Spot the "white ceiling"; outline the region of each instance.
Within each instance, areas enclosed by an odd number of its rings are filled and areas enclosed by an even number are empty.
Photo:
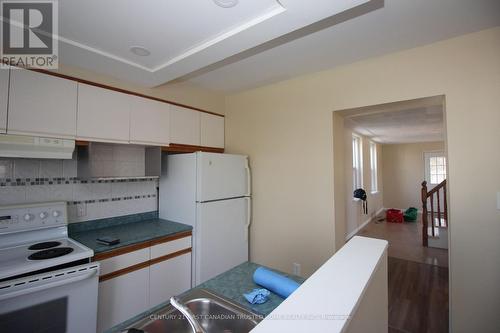
[[[362,4],[377,0],[239,0],[237,5],[231,8],[223,8],[216,5],[213,0],[183,0],[179,1],[167,0],[61,0],[59,4],[59,61],[64,64],[81,67],[147,86],[156,86],[196,71],[289,33]],[[151,54],[145,57],[138,56],[130,52],[132,46],[140,46],[149,50]]]
[[[209,71],[200,71],[185,78],[205,87],[231,93],[287,79],[295,76],[322,70],[389,53],[431,43],[464,34],[500,25],[500,0],[385,0],[383,8],[372,10],[378,6],[372,1],[371,8],[367,5],[365,9],[353,10],[349,14],[356,17],[343,22],[350,15],[341,15],[284,38],[242,55],[210,67]]]
[[[374,141],[385,144],[408,143],[442,141],[444,140],[444,130],[443,109],[442,105],[434,105],[430,106],[418,107],[396,111],[378,112],[353,116],[345,119],[349,125],[355,132],[368,137]]]

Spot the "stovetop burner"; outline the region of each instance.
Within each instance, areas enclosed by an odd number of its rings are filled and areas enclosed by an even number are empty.
[[[27,249],[32,250],[40,250],[52,248],[57,246],[61,245],[61,242],[55,241],[49,241],[47,242],[43,242],[32,245]]]
[[[70,253],[73,252],[73,248],[67,247],[59,247],[57,248],[53,248],[40,251],[36,252],[32,254],[27,258],[30,260],[39,260],[50,259],[62,256]]]

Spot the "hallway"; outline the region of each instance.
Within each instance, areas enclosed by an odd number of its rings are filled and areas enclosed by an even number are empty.
[[[387,223],[384,219],[382,223],[377,220],[384,218],[382,213],[366,226],[359,231],[357,235],[387,240],[389,243],[388,256],[411,261],[443,267],[448,267],[448,250],[422,246],[422,230],[421,215],[419,214],[417,218],[417,222],[391,223]]]

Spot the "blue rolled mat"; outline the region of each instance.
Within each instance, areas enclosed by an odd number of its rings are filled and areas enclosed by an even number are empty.
[[[274,272],[264,267],[260,267],[256,269],[253,275],[253,279],[255,283],[275,293],[284,298],[286,298],[298,288],[300,284],[280,274]]]

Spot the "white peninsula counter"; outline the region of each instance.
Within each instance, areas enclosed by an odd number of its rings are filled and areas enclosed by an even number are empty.
[[[388,291],[387,268],[387,251],[388,243],[384,240],[355,236],[325,263],[279,306],[272,312],[257,326],[253,329],[251,333],[292,332],[370,332],[375,333],[388,331]]]

